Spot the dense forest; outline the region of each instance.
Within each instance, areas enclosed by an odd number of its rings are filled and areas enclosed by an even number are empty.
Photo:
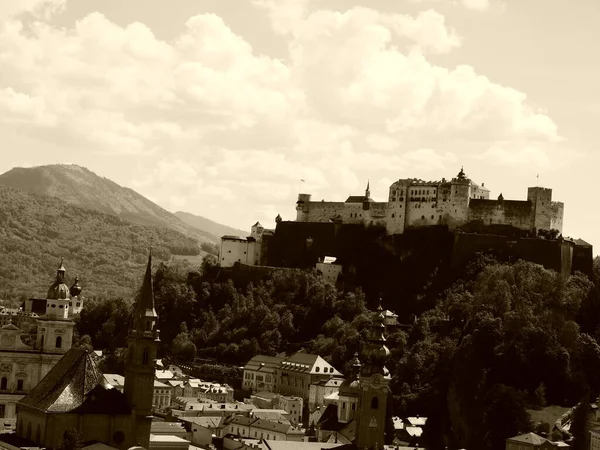
[[[429,417],[424,436],[427,448],[436,449],[449,445],[456,448],[502,449],[506,437],[534,429],[525,408],[539,408],[547,404],[572,405],[600,394],[600,347],[598,343],[600,314],[600,262],[595,260],[593,281],[578,273],[564,281],[557,273],[528,262],[499,262],[491,256],[477,255],[448,286],[437,287],[437,302],[408,325],[387,330],[392,380],[394,415],[417,414]],[[321,355],[341,371],[347,371],[352,354],[363,347],[377,298],[366,298],[361,290],[344,291],[323,280],[315,271],[277,271],[264,281],[237,286],[232,279],[223,280],[213,258],[207,257],[200,269],[192,271],[178,264],[159,264],[155,276],[155,291],[160,324],[163,355],[189,360],[196,356],[241,365],[258,353],[273,355],[302,348]],[[130,306],[122,298],[87,304],[76,327],[81,335],[88,334],[96,348],[115,348],[125,327]],[[408,303],[419,300],[404,299],[404,304],[385,304],[384,309],[416,308]]]
[[[172,254],[196,255],[200,253],[197,241],[171,229],[134,224],[115,216],[68,204],[56,198],[30,194],[0,185],[0,255],[0,299],[17,302],[24,296],[44,296],[55,277],[60,258],[64,257],[69,281],[78,275],[86,297],[101,296],[105,297],[132,296],[138,287],[143,273],[149,247],[153,243],[157,260],[169,260]]]

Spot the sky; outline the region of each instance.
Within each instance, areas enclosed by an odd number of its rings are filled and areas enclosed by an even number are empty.
[[[528,186],[539,185],[553,189],[553,200],[565,202],[564,235],[582,238],[600,248],[600,209],[595,207],[599,160],[596,144],[600,141],[600,53],[594,49],[600,38],[600,2],[595,0],[277,0],[0,0],[0,173],[17,166],[75,163],[136,191],[170,211],[188,211],[247,231],[256,220],[271,228],[278,213],[286,220],[295,220],[295,201],[300,190],[313,195],[313,200],[342,201],[350,194],[362,194],[369,179],[373,199],[386,202],[389,184],[401,178],[433,180],[455,176],[463,165],[468,177],[490,189],[492,198],[525,200]]]

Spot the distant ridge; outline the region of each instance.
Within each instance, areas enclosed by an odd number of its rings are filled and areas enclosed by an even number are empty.
[[[216,236],[219,237],[226,235],[236,235],[245,236],[249,234],[249,230],[244,231],[220,224],[204,217],[181,211],[177,211],[174,215],[185,223],[191,226],[199,229]]]
[[[113,215],[138,224],[166,227],[193,237],[202,242],[218,242],[220,236],[198,225],[190,225],[182,221],[175,215],[149,200],[130,188],[124,187],[104,177],[99,176],[85,167],[72,164],[58,164],[24,168],[18,167],[10,170],[0,176],[0,184],[34,194],[56,197],[68,203],[86,208]],[[209,230],[217,230],[222,226],[205,218]]]

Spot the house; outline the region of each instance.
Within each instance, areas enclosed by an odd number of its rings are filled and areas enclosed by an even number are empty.
[[[275,372],[284,358],[261,355],[257,355],[250,360],[243,368],[243,389],[248,390],[252,392],[263,391],[273,392],[275,385]]]
[[[153,398],[152,405],[157,409],[165,409],[171,405],[171,388],[169,385],[156,380],[154,380],[154,385]]]
[[[148,450],[188,450],[189,448],[190,441],[184,439],[180,437],[172,435],[157,435],[151,434],[150,437]]]
[[[309,388],[309,396],[308,405],[310,410],[314,410],[317,406],[325,406],[325,397],[338,392],[340,387],[344,380],[343,378],[333,377],[333,378],[322,380],[317,383],[311,384]]]
[[[193,445],[205,447],[212,444],[213,438],[216,437],[216,430],[220,429],[220,426],[224,419],[223,417],[186,417],[181,419],[189,429],[191,433],[191,441]]]
[[[553,442],[534,433],[530,432],[525,434],[506,439],[506,450],[528,450],[532,449],[539,450],[537,449],[543,450],[565,448],[569,448],[570,446],[563,442]]]
[[[218,435],[221,437],[228,435],[259,439],[269,439],[283,441],[295,441],[302,442],[304,439],[304,432],[299,428],[295,427],[289,423],[281,423],[273,421],[250,417],[236,416],[232,416],[224,421],[221,429]]]
[[[179,437],[183,439],[190,440],[191,436],[191,433],[187,431],[183,423],[177,422],[169,422],[154,420],[151,425],[151,435],[170,435]]]
[[[310,395],[310,385],[335,377],[342,377],[341,373],[319,356],[299,351],[281,362],[275,371],[275,391],[285,395],[291,395],[301,397],[308,402]]]

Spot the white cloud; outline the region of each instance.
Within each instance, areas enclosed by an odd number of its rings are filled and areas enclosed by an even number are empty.
[[[415,3],[443,3],[453,5],[459,5],[467,9],[480,12],[489,10],[491,8],[492,4],[491,0],[409,0]],[[502,1],[498,0],[498,4]]]
[[[285,61],[257,53],[247,41],[234,33],[220,17],[206,13],[189,18],[178,37],[169,43],[158,39],[146,25],[136,22],[122,28],[96,12],[80,19],[72,29],[60,29],[43,20],[31,22],[25,34],[19,21],[11,18],[0,31],[0,132],[19,123],[21,133],[47,142],[91,150],[115,158],[133,154],[140,168],[131,171],[131,186],[169,209],[188,209],[240,227],[244,221],[271,220],[275,211],[291,217],[300,178],[307,180],[304,188],[319,198],[342,200],[349,191],[362,192],[367,178],[372,179],[376,199],[388,195],[382,181],[412,176],[439,178],[455,174],[460,156],[487,148],[489,158],[501,159],[518,143],[527,149],[510,156],[526,163],[545,154],[547,146],[559,140],[556,124],[544,113],[528,103],[525,94],[497,84],[465,65],[449,69],[434,65],[425,55],[450,51],[462,43],[456,31],[448,27],[442,15],[430,9],[413,16],[384,13],[366,8],[334,11],[319,9],[319,2],[257,0],[253,3],[267,9],[274,26],[288,42],[289,53]],[[262,206],[266,217],[254,217]]]

